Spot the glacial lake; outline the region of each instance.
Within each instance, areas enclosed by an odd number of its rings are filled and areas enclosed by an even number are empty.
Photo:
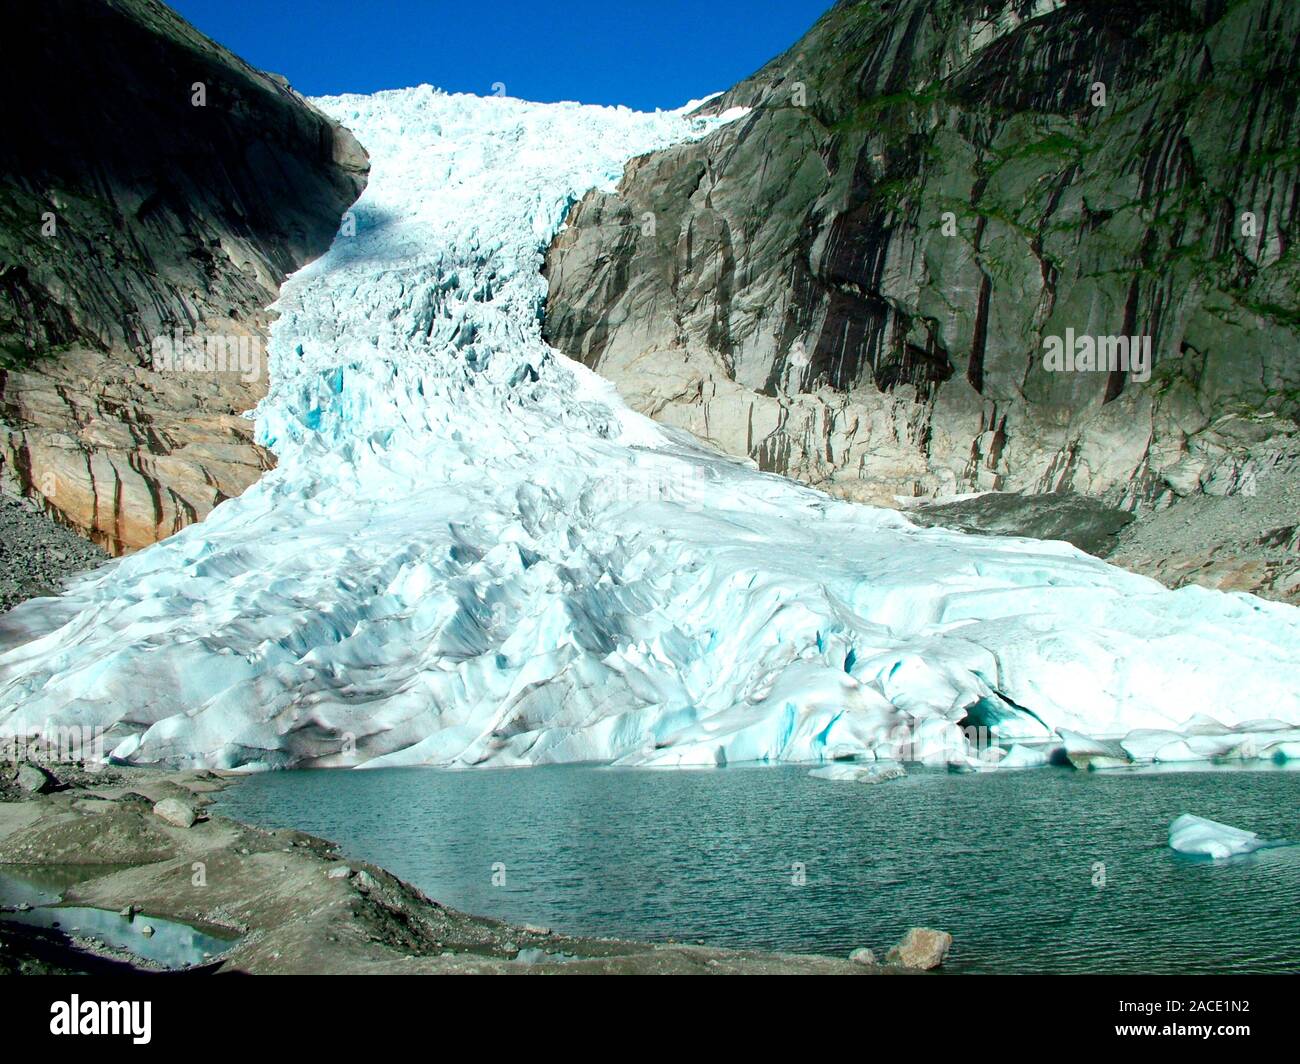
[[[338,842],[348,856],[380,864],[442,903],[467,912],[579,934],[840,955],[862,945],[880,952],[916,924],[948,929],[956,941],[946,970],[977,972],[1300,972],[1300,846],[1281,846],[1221,863],[1175,854],[1167,845],[1168,824],[1187,811],[1281,840],[1300,840],[1300,771],[1272,766],[1087,773],[1059,767],[964,776],[916,769],[907,778],[877,785],[811,779],[803,767],[734,767],[707,772],[557,766],[513,770],[387,769],[277,772],[253,776],[223,793],[216,811],[268,827],[296,827]]]

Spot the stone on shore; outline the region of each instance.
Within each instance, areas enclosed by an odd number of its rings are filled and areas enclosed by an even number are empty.
[[[153,814],[165,822],[180,828],[189,828],[196,822],[197,815],[193,807],[178,798],[166,798],[153,806]]]
[[[53,790],[58,781],[49,773],[37,766],[29,763],[24,763],[19,768],[16,779],[20,789],[30,794],[43,794]]]
[[[901,941],[887,952],[886,959],[888,963],[911,969],[932,970],[942,965],[952,945],[952,936],[946,932],[928,928],[911,928]]]

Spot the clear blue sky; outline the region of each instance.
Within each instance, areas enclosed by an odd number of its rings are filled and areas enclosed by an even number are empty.
[[[834,0],[476,0],[167,0],[174,9],[209,36],[257,67],[285,75],[299,92],[309,95],[370,91],[429,83],[447,90],[490,94],[495,81],[505,84],[507,95],[541,101],[574,100],[647,109],[675,107],[713,91],[726,89],[793,44]]]

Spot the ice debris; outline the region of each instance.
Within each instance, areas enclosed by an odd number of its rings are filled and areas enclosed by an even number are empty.
[[[1255,833],[1190,814],[1182,814],[1171,824],[1169,832],[1169,846],[1176,851],[1190,855],[1207,856],[1215,860],[1221,860],[1255,851],[1269,844]]]

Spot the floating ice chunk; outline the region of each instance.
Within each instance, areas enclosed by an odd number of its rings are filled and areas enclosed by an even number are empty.
[[[1058,734],[1063,742],[1067,759],[1078,769],[1102,769],[1128,766],[1133,760],[1119,742],[1097,739],[1066,729],[1058,729]]]
[[[818,767],[809,771],[808,775],[813,778],[860,783],[879,783],[906,776],[906,771],[899,763],[887,761],[865,764],[838,763]]]
[[[1253,721],[1214,735],[1189,735],[1186,741],[1189,748],[1204,759],[1226,760],[1231,759],[1251,760],[1260,757],[1264,749],[1282,742],[1300,740],[1300,729],[1274,721]]]
[[[1204,755],[1196,750],[1177,732],[1159,729],[1141,729],[1131,732],[1120,741],[1120,745],[1134,762],[1191,762],[1204,760]]]
[[[1250,853],[1268,844],[1256,834],[1191,814],[1183,814],[1172,823],[1169,832],[1169,844],[1175,851],[1191,855],[1208,856],[1215,860],[1223,860],[1230,857]]]
[[[1161,729],[1138,729],[1131,732],[1122,739],[1119,744],[1130,758],[1135,761],[1154,761],[1158,751],[1176,741],[1181,741],[1183,737],[1177,733]]]
[[[1159,763],[1167,763],[1190,762],[1199,760],[1199,756],[1185,740],[1175,739],[1159,747],[1154,753],[1153,760]]]
[[[1127,734],[1117,745],[1134,763],[1191,762],[1213,760],[1253,760],[1258,758],[1286,760],[1286,750],[1300,743],[1300,729],[1275,719],[1249,720],[1230,728],[1206,717],[1189,719],[1178,731],[1167,729],[1137,729]],[[1081,757],[1092,755],[1091,767],[1110,767],[1099,762],[1106,757],[1111,744],[1078,737],[1076,744]]]
[[[980,770],[989,770],[999,767],[1008,755],[1009,750],[1001,746],[988,746],[978,751],[978,754],[965,759]]]
[[[1031,747],[1023,744],[1016,744],[1011,747],[1006,756],[999,763],[998,768],[1020,768],[1039,767],[1049,764],[1054,753],[1062,748],[1058,746]]]

